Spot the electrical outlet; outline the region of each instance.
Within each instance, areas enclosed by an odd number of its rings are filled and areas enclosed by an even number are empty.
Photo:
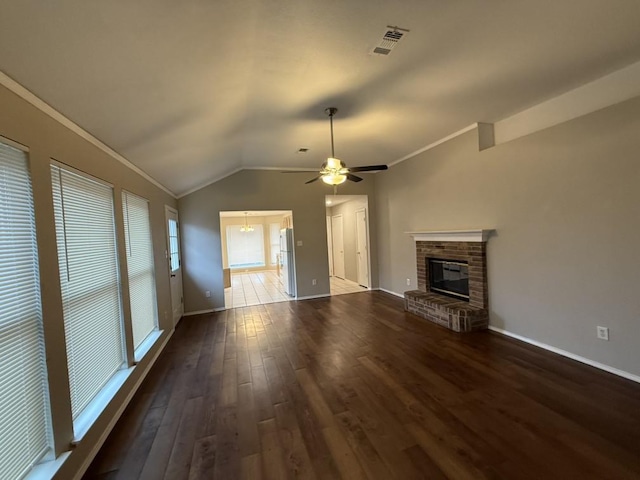
[[[607,327],[597,326],[597,338],[599,339],[608,341],[609,339],[609,330]]]
[[[211,294],[211,293],[208,289],[205,293],[206,297],[209,298],[210,298]]]
[[[312,284],[314,287],[317,283],[317,280],[316,279],[312,279]]]
[[[411,285],[411,281],[410,278],[407,278],[406,281],[406,285],[409,286]]]

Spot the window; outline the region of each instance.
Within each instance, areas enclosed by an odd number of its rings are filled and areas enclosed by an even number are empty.
[[[45,360],[43,328],[32,191],[26,153],[0,143],[0,426],[0,479],[22,478],[32,466],[43,458],[50,448],[47,378]]]
[[[150,333],[157,328],[157,313],[153,250],[149,214],[149,208],[147,200],[127,192],[123,192],[122,197],[129,290],[134,348],[138,348]]]
[[[241,232],[241,225],[228,225],[226,229],[227,237],[227,247],[229,268],[265,267],[265,264],[263,226],[260,224],[254,225],[254,230],[249,232]]]
[[[269,225],[270,233],[270,265],[277,265],[277,256],[280,251],[280,223],[272,223]]]
[[[168,219],[168,226],[169,232],[170,266],[171,272],[177,271],[180,268],[179,253],[178,225],[176,219]]]
[[[117,261],[112,187],[53,164],[51,168],[56,231],[71,398],[72,414],[74,421],[102,388],[124,364],[124,355],[119,276]]]

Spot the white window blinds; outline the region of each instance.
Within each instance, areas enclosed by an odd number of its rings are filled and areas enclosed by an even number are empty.
[[[44,348],[33,203],[31,185],[26,155],[21,151],[0,143],[0,479],[22,478],[29,469],[43,457],[49,448],[49,427],[47,383]]]
[[[228,262],[230,268],[257,267],[265,266],[263,227],[261,224],[253,225],[254,231],[241,232],[241,225],[231,225],[227,226],[227,242]]]
[[[134,348],[138,347],[157,326],[157,316],[153,250],[149,214],[148,201],[128,192],[122,192],[122,198],[125,233],[126,252],[130,298]]]
[[[113,191],[111,187],[65,169],[53,164],[51,170],[60,274],[71,396],[72,413],[74,420],[123,364],[124,356],[113,203]]]

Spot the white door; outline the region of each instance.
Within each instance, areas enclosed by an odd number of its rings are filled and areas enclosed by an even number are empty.
[[[358,284],[365,287],[369,287],[369,261],[367,235],[367,219],[365,209],[356,211],[356,241],[357,278]]]
[[[177,211],[167,206],[165,206],[167,226],[167,253],[169,266],[170,276],[171,299],[173,324],[176,325],[183,315],[183,296],[181,266],[180,247],[180,231]]]
[[[343,219],[342,215],[335,215],[337,216],[332,216],[331,223],[333,254],[333,272],[334,276],[344,279],[345,277],[344,249],[343,226]]]
[[[331,216],[326,216],[327,237],[328,247],[328,253],[329,271],[329,275],[332,276],[334,275],[333,270],[333,252],[332,239]]]

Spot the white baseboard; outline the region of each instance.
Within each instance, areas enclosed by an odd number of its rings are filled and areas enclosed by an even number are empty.
[[[291,300],[297,300],[295,301],[301,300],[305,300],[321,298],[329,297],[332,295],[329,293],[324,293],[326,294],[313,295],[301,297],[298,297]]]
[[[404,299],[404,294],[402,294],[389,290],[380,287],[375,289],[376,290],[377,290],[393,295]]]
[[[147,367],[135,383],[123,402],[118,408],[115,414],[111,419],[97,441],[90,453],[74,476],[74,480],[80,480],[84,475],[101,448],[117,422],[153,366],[175,331],[173,328],[169,333],[150,361]]]
[[[544,343],[536,341],[494,326],[489,325],[489,330],[508,336],[543,349],[547,350],[574,360],[611,373],[618,376],[640,383],[640,376],[612,367],[586,358]]]
[[[202,310],[198,311],[187,312],[183,313],[183,317],[191,316],[210,313],[220,312],[226,310],[226,308],[225,307],[221,307],[219,308]]]

